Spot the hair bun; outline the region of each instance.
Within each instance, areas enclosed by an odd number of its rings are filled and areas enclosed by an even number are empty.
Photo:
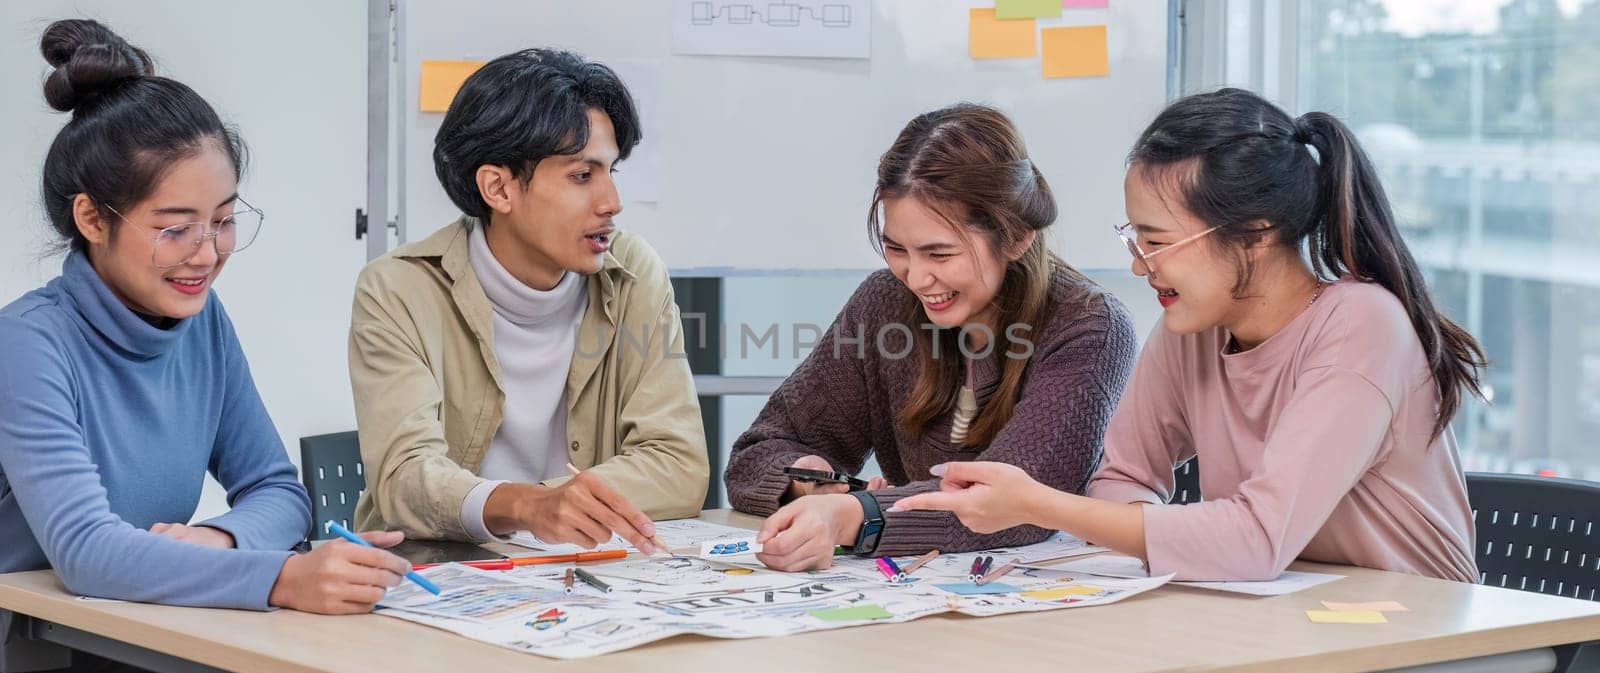
[[[133,46],[104,25],[92,20],[71,19],[53,22],[42,34],[40,49],[45,61],[55,68],[44,83],[44,95],[51,107],[60,111],[72,111],[85,103],[114,89],[128,80],[152,74],[154,66],[146,52]]]

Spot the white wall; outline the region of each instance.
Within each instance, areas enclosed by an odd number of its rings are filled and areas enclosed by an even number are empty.
[[[241,194],[266,213],[265,229],[255,245],[232,259],[216,285],[234,321],[258,385],[293,460],[298,463],[298,437],[355,428],[345,351],[352,286],[365,259],[364,244],[353,238],[353,210],[365,205],[366,3],[357,1],[275,0],[271,2],[208,2],[203,0],[93,1],[8,0],[0,13],[0,123],[5,138],[0,155],[0,198],[9,216],[0,226],[0,303],[7,303],[59,273],[60,258],[39,259],[51,238],[38,202],[38,181],[44,153],[66,117],[47,108],[40,88],[48,67],[38,52],[39,36],[51,19],[95,17],[156,58],[158,72],[186,83],[210,101],[226,121],[237,125],[252,153]],[[196,517],[214,514],[226,508],[219,488],[209,481]]]

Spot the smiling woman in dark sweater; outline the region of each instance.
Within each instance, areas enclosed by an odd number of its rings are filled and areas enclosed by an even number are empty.
[[[897,499],[939,488],[933,467],[949,461],[985,460],[1010,463],[1056,488],[1081,493],[1101,456],[1102,436],[1133,365],[1137,339],[1123,305],[1049,251],[1043,231],[1056,219],[1056,202],[1008,118],[992,108],[960,103],[912,119],[881,161],[868,223],[889,268],[867,277],[809,356],[773,395],[751,428],[736,441],[725,477],[730,500],[738,511],[770,516],[760,534],[763,562],[782,571],[828,567],[835,544],[865,555],[907,555],[935,549],[956,551],[1035,543],[1050,532],[1026,525],[980,536],[947,512],[887,512]],[[796,467],[857,473],[874,452],[885,476],[862,491],[847,494],[843,485],[795,482],[783,470]]]

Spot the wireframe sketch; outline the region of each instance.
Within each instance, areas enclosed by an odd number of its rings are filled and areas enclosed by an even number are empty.
[[[726,56],[773,56],[823,58],[869,58],[870,52],[871,0],[675,0],[673,20],[673,47],[675,53]]]

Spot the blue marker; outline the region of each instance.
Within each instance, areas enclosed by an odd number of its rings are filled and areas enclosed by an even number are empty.
[[[374,547],[370,543],[337,523],[330,520],[327,524],[329,530],[347,541],[366,547]],[[437,595],[441,593],[440,588],[414,571],[407,571],[404,576],[432,594]]]

